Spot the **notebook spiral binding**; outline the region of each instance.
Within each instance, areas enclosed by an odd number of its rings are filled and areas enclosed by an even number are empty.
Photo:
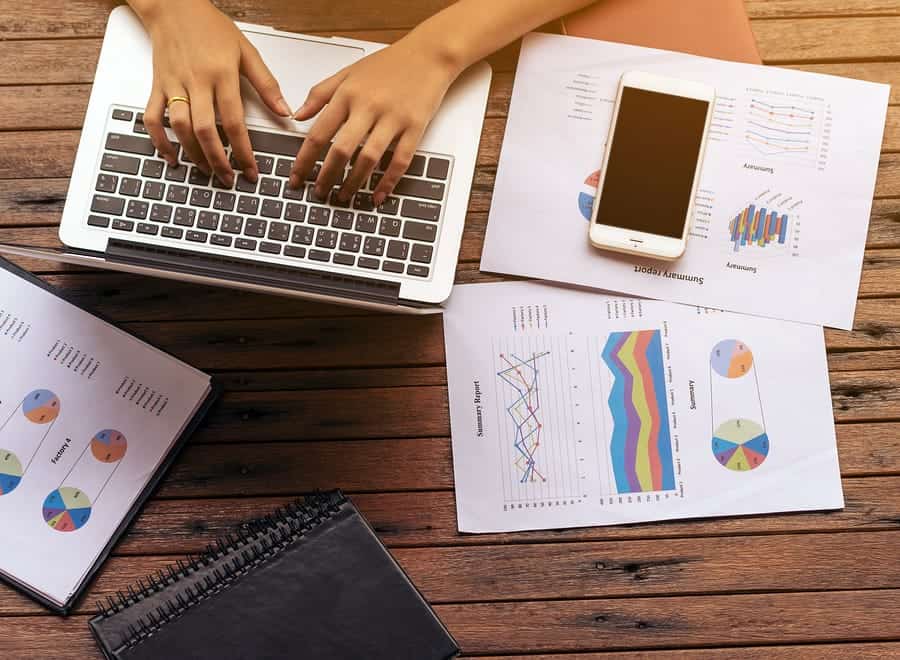
[[[147,612],[128,628],[128,632],[120,645],[131,648],[208,596],[226,588],[237,578],[247,573],[251,568],[273,556],[335,514],[347,500],[340,490],[307,496],[285,506],[262,518],[244,524],[237,532],[225,536],[208,545],[205,551],[198,555],[190,555],[142,579],[102,601],[97,602],[98,616],[105,618],[121,612],[142,600],[215,563],[220,564],[204,580],[187,587],[168,598],[153,612]]]

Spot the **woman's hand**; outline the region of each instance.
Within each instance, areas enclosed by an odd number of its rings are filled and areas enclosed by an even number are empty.
[[[168,139],[162,124],[168,100],[179,96],[189,98],[189,103],[175,101],[168,109],[171,126],[189,158],[206,172],[212,171],[220,181],[231,186],[235,177],[217,130],[215,112],[217,108],[224,131],[232,147],[233,156],[246,177],[255,181],[259,174],[244,122],[244,111],[240,93],[240,75],[245,76],[269,108],[278,115],[289,116],[291,112],[275,79],[256,50],[230,19],[205,0],[130,0],[130,4],[140,16],[151,37],[153,45],[153,87],[144,115],[144,123],[157,150],[171,164],[177,163],[177,152]]]
[[[409,167],[418,143],[449,87],[463,69],[412,33],[400,41],[349,66],[312,88],[307,99],[293,117],[306,121],[322,111],[305,140],[293,165],[289,185],[298,188],[313,168],[322,151],[333,141],[315,184],[316,195],[324,199],[335,184],[342,183],[337,198],[344,203],[363,185],[392,143],[397,141],[390,164],[374,192],[374,204],[380,205]],[[344,179],[345,167],[357,151],[350,174]]]

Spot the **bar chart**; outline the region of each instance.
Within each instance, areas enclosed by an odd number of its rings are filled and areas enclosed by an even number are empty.
[[[754,252],[756,254],[784,254],[792,256],[799,256],[800,242],[800,209],[803,202],[790,196],[781,194],[773,194],[769,191],[765,191],[755,199],[747,203],[739,210],[729,217],[727,228],[730,253]]]

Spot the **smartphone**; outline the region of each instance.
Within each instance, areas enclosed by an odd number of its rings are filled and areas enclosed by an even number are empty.
[[[640,72],[628,72],[622,76],[613,110],[611,128],[599,177],[598,192],[594,201],[589,235],[591,244],[602,249],[668,260],[676,259],[684,253],[706,144],[715,92],[714,88],[704,84]]]

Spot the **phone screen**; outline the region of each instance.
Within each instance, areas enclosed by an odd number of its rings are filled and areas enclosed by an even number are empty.
[[[622,94],[609,157],[600,195],[596,223],[680,239],[683,235],[695,173],[700,155],[709,102],[625,86]]]

